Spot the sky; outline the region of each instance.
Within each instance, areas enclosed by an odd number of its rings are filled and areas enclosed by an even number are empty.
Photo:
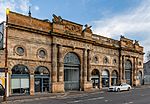
[[[52,20],[52,15],[54,14],[60,16],[64,19],[72,21],[83,25],[87,24],[92,26],[93,33],[96,34],[115,39],[119,40],[121,35],[122,35],[133,40],[138,40],[140,44],[144,47],[145,56],[146,56],[148,51],[150,51],[150,0],[0,0],[0,22],[5,21],[5,12],[6,8],[8,8],[12,11],[27,15],[28,15],[29,7],[30,5],[31,9],[32,17],[38,18],[41,19],[47,19]],[[145,62],[147,59],[145,58]]]

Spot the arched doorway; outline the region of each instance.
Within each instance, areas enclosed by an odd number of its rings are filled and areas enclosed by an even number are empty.
[[[29,71],[27,67],[23,65],[16,65],[12,68],[11,83],[11,90],[12,94],[29,94]]]
[[[118,76],[117,71],[114,70],[111,75],[111,85],[115,86],[116,84],[117,86]]]
[[[102,87],[109,87],[109,72],[107,70],[103,70],[105,71],[102,71]]]
[[[99,88],[100,81],[99,80],[100,76],[99,78],[99,71],[96,69],[94,69],[91,74],[91,79],[93,84],[93,88]]]
[[[143,72],[139,71],[138,75],[140,83],[140,85],[143,85],[142,73]]]
[[[125,63],[125,75],[126,83],[130,84],[131,86],[132,84],[132,65],[130,60],[126,60]]]
[[[40,67],[37,67],[34,73],[35,77],[34,76],[35,80],[34,82],[35,88],[35,92],[49,92],[50,86],[50,74],[48,68],[43,66],[38,66]]]
[[[78,57],[75,53],[70,53],[66,54],[66,55],[64,59],[64,82],[65,86],[64,86],[65,88],[63,89],[68,90],[79,90],[80,86],[80,75],[79,77],[80,73],[80,61]]]

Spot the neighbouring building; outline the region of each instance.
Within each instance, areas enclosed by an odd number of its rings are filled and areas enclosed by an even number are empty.
[[[27,94],[34,95],[35,93],[52,92],[64,92],[70,90],[81,90],[85,91],[95,88],[99,89],[113,85],[125,82],[133,86],[141,85],[141,81],[143,78],[144,73],[143,66],[143,47],[139,45],[138,41],[134,41],[123,36],[120,37],[120,40],[116,40],[98,35],[92,33],[91,26],[85,25],[85,28],[83,25],[76,23],[63,19],[59,16],[53,15],[52,21],[45,20],[41,20],[31,17],[31,15],[27,16],[10,11],[7,15],[6,21],[1,24],[2,41],[1,42],[2,47],[0,51],[0,69],[4,79],[7,71],[7,81],[4,83],[7,83],[7,95],[22,94]]]
[[[144,64],[144,84],[150,84],[150,60],[145,63]]]

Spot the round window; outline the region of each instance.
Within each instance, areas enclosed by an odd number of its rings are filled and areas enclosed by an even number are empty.
[[[20,55],[24,55],[24,48],[20,47],[17,47],[16,50],[17,54]]]
[[[40,58],[45,58],[46,57],[46,53],[45,50],[40,50],[38,55],[39,55]]]

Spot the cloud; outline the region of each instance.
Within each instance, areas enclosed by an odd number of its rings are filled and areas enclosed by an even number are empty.
[[[121,35],[125,35],[127,37],[136,37],[136,39],[140,41],[140,42],[144,47],[144,51],[146,52],[150,49],[149,45],[150,45],[150,12],[150,0],[143,0],[140,5],[133,9],[124,13],[117,15],[116,15],[111,18],[105,18],[97,21],[93,21],[94,25],[94,33],[96,33],[104,36],[111,37],[119,37]]]
[[[34,6],[34,8],[37,12],[39,9],[39,7],[38,6]]]
[[[16,11],[14,12],[19,11],[22,13],[27,13],[28,12],[28,8],[30,1],[28,0],[8,0],[10,1],[6,0],[0,0],[0,22],[5,21],[6,16],[5,18],[6,14],[5,15],[6,8],[8,8],[12,11]]]

